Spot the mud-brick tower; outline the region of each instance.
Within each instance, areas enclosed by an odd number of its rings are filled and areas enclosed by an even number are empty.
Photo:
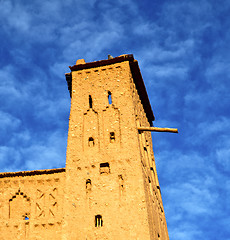
[[[66,76],[71,97],[71,106],[69,126],[66,167],[66,183],[64,209],[63,239],[68,240],[84,239],[133,240],[137,239],[142,240],[168,240],[168,234],[152,148],[151,132],[145,131],[139,131],[140,127],[151,128],[154,117],[142,78],[137,61],[130,55],[123,55],[118,57],[105,60],[87,63],[82,59],[77,61],[75,66],[70,67],[71,71]]]

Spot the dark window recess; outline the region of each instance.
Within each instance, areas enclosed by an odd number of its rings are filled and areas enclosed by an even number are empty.
[[[92,108],[92,105],[93,103],[91,95],[89,95],[89,107]]]
[[[151,168],[150,166],[150,170],[153,171],[154,171],[152,166]]]
[[[102,227],[103,226],[103,222],[102,217],[101,215],[96,215],[95,218],[95,227]]]
[[[109,174],[110,172],[110,167],[108,162],[104,163],[101,163],[100,166],[100,174]]]
[[[144,147],[144,156],[147,160],[148,158],[148,152],[146,147]]]
[[[30,214],[26,213],[22,216],[24,220],[29,220],[29,215]]]
[[[90,191],[91,189],[92,183],[91,185],[91,181],[92,180],[88,179],[86,181],[86,189]]]
[[[148,178],[148,182],[151,183],[151,180],[149,176]]]
[[[88,143],[89,147],[93,147],[95,143],[94,144],[94,140],[91,136],[88,140]]]
[[[161,194],[161,191],[160,186],[157,186],[157,188],[160,192]]]
[[[108,91],[108,100],[109,104],[112,104],[112,98],[111,93],[112,92]]]
[[[115,142],[115,133],[114,132],[110,132],[110,141],[111,143]]]

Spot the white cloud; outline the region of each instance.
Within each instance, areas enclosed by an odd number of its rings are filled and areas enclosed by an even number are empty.
[[[1,129],[5,129],[10,128],[15,130],[15,129],[19,127],[21,123],[20,119],[17,118],[13,116],[8,113],[6,113],[2,111],[0,111],[0,123]]]
[[[1,10],[1,19],[3,19],[5,20],[5,24],[1,26],[6,29],[8,28],[6,27],[10,27],[20,32],[24,32],[29,30],[30,28],[30,23],[31,19],[30,18],[30,14],[24,6],[19,4],[20,3],[14,3],[14,4],[10,1],[1,1],[0,12]]]
[[[200,231],[196,225],[192,225],[181,222],[180,224],[174,226],[174,227],[170,232],[171,239],[172,238],[178,240],[192,240],[196,238],[198,238],[203,235],[201,231],[201,229]]]
[[[0,96],[3,97],[4,95],[5,99],[8,99],[9,101],[9,96],[11,96],[14,98],[23,98],[22,94],[21,93],[18,89],[18,85],[16,88],[16,79],[14,75],[13,66],[9,65],[7,66],[6,66],[1,69],[0,70],[0,79],[1,77],[0,86]]]
[[[190,144],[196,144],[204,142],[216,143],[216,145],[219,141],[221,135],[222,136],[226,134],[226,129],[230,128],[230,123],[228,118],[226,117],[220,116],[220,117],[214,120],[210,119],[204,120],[206,121],[201,122],[192,129],[190,129],[191,133],[190,137],[186,138],[192,143]],[[221,139],[222,145],[223,143],[223,139]],[[198,136],[200,137],[195,137]]]
[[[0,146],[0,160],[1,172],[2,172],[14,171],[19,167],[18,164],[21,160],[21,156],[19,151],[12,147],[2,146]]]
[[[224,171],[229,173],[230,171],[230,150],[229,145],[227,146],[225,146],[216,150],[217,163],[222,167],[223,171]]]
[[[50,135],[46,141],[38,142],[33,142],[33,144],[27,148],[23,149],[23,153],[26,158],[25,164],[25,168],[29,170],[40,169],[53,168],[64,167],[65,165],[65,158],[66,158],[65,154],[67,138],[67,134],[63,135],[60,131],[55,131]]]

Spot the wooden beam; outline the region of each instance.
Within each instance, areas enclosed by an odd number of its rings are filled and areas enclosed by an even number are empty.
[[[178,129],[172,128],[167,128],[151,127],[138,127],[138,130],[141,131],[148,131],[161,132],[165,132],[178,133]]]

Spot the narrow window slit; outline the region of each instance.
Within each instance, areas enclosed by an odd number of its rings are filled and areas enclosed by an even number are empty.
[[[108,101],[111,106],[112,103],[112,98],[111,93],[112,92],[108,91]]]
[[[161,190],[159,185],[158,184],[157,188],[160,192],[161,194]]]
[[[88,143],[89,147],[93,147],[95,143],[94,142],[93,136],[92,138],[91,136],[88,140]]]
[[[148,178],[148,182],[151,183],[151,180],[149,176]]]
[[[86,182],[86,190],[89,191],[91,190],[92,184],[90,179],[87,179]]]
[[[89,107],[92,108],[92,104],[93,104],[91,95],[89,95]]]
[[[154,175],[155,173],[153,167],[150,167],[150,169],[153,173]]]
[[[110,141],[111,143],[115,142],[115,133],[114,132],[110,132]]]

